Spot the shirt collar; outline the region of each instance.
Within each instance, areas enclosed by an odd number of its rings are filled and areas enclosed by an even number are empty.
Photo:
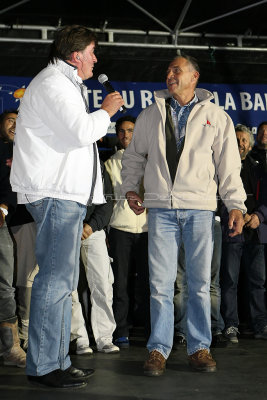
[[[181,106],[177,100],[172,97],[171,98],[171,105],[175,110],[178,106],[179,108],[188,107],[198,102],[198,98],[196,94],[197,93],[194,93],[194,97],[193,98],[190,102],[183,106]]]

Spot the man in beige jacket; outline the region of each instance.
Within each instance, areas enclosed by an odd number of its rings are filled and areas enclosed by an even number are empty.
[[[244,201],[246,197],[240,176],[240,161],[234,128],[231,118],[219,107],[211,102],[213,95],[205,89],[196,89],[199,76],[199,68],[195,59],[188,56],[177,56],[168,66],[166,78],[167,89],[155,92],[155,102],[141,113],[136,122],[132,142],[125,151],[122,162],[122,193],[127,197],[130,208],[138,215],[148,209],[149,254],[151,333],[147,346],[150,354],[144,366],[144,374],[150,376],[157,376],[163,374],[173,341],[173,295],[180,244],[183,243],[185,250],[187,283],[188,287],[187,335],[187,348],[190,366],[197,371],[212,372],[216,370],[216,364],[209,351],[211,341],[210,312],[210,279],[213,242],[213,228],[217,189],[229,212],[229,223],[231,237],[239,234],[243,226]],[[144,174],[145,197],[143,202],[136,192],[139,182]]]
[[[109,224],[109,235],[110,255],[113,261],[112,266],[114,275],[113,296],[113,307],[116,324],[116,329],[113,335],[116,345],[122,348],[129,347],[129,325],[133,322],[142,324],[145,328],[145,335],[149,336],[149,290],[148,267],[148,253],[147,214],[146,212],[136,216],[129,207],[126,199],[121,197],[120,189],[122,181],[121,174],[122,167],[121,162],[122,157],[125,150],[131,142],[136,118],[127,115],[120,118],[116,121],[116,131],[120,148],[105,164],[107,171],[110,176],[113,188],[114,202],[113,212]],[[142,197],[143,186],[139,184],[138,193]],[[138,316],[138,320],[134,317]]]

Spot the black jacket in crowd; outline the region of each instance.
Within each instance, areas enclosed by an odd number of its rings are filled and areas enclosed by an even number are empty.
[[[106,228],[110,220],[113,210],[113,201],[110,195],[106,195],[106,203],[97,205],[92,205],[87,207],[87,213],[84,222],[91,226],[93,232],[104,229]],[[112,194],[112,184],[108,173],[104,165],[103,161],[100,160],[102,175],[104,191],[105,194]]]

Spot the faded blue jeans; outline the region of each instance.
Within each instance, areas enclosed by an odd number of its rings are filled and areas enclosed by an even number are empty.
[[[36,249],[36,257],[39,268],[39,272],[35,277],[32,288],[30,314],[29,333],[29,344],[27,355],[26,371],[27,375],[43,375],[57,369],[66,370],[71,364],[70,358],[68,354],[70,338],[72,305],[72,292],[77,288],[79,275],[79,260],[83,222],[86,212],[86,206],[76,202],[51,198],[46,198],[26,205],[37,225]]]
[[[221,257],[222,237],[221,226],[220,222],[215,220],[214,223],[214,245],[211,266],[211,283],[210,287],[211,309],[211,326],[212,334],[222,333],[224,326],[224,322],[220,312],[221,300],[220,275]],[[174,315],[175,331],[186,338],[187,334],[187,288],[185,268],[185,258],[184,249],[182,246],[180,249],[178,264],[177,276],[175,284],[174,307]]]
[[[177,263],[181,242],[184,246],[186,262],[186,274],[188,290],[187,315],[187,351],[190,355],[201,349],[209,349],[211,341],[210,294],[211,263],[213,247],[213,232],[214,212],[202,210],[175,210],[151,208],[148,213],[149,235],[149,264],[151,296],[150,300],[151,324],[151,334],[147,345],[148,351],[157,350],[167,359],[172,349],[174,326],[174,307],[173,303],[174,285],[177,274]]]

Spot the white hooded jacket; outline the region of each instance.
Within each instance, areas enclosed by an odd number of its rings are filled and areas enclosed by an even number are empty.
[[[86,205],[90,196],[93,168],[93,143],[106,135],[110,121],[108,113],[101,109],[88,115],[81,91],[87,99],[86,89],[77,73],[77,68],[61,60],[57,60],[56,64],[50,64],[35,77],[27,88],[20,106],[16,126],[16,134],[14,144],[13,160],[10,179],[13,191],[19,194],[26,194],[38,198],[49,197],[75,201]],[[93,199],[93,204],[105,203],[99,160],[97,154],[97,177]]]

